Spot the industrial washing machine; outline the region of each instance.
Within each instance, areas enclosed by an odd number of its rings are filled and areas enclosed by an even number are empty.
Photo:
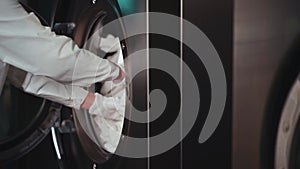
[[[13,79],[18,80],[18,78],[26,73],[18,69],[14,69],[10,67],[1,69],[2,77],[2,87],[0,112],[1,116],[0,139],[0,168],[57,168],[61,169],[72,168],[93,168],[102,167],[117,168],[121,161],[120,159],[97,144],[95,140],[92,140],[92,133],[87,133],[85,128],[94,128],[90,115],[83,117],[84,127],[74,110],[53,102],[24,93]],[[90,1],[68,1],[52,0],[46,1],[32,0],[26,1],[19,1],[28,12],[35,12],[43,25],[50,26],[55,33],[60,35],[64,35],[72,38],[78,46],[89,50],[100,56],[99,52],[103,52],[96,47],[95,43],[99,43],[100,38],[109,34],[115,36],[125,36],[125,30],[121,20],[114,26],[113,30],[102,29],[98,31],[104,25],[121,17],[120,8],[117,1],[112,0]],[[122,60],[126,58],[127,54],[127,44],[126,39],[120,41],[120,45],[122,49],[123,56]],[[128,135],[130,123],[126,120],[123,126],[122,133]],[[101,84],[95,84],[92,90],[100,92]],[[131,99],[131,90],[129,86],[126,89],[126,95]],[[43,158],[39,157],[41,152],[43,152]],[[130,71],[126,74],[130,77]],[[127,109],[126,113],[131,113]],[[108,53],[103,57],[107,57]]]
[[[94,28],[119,17],[127,10],[129,15],[132,9],[122,7],[121,2],[130,7],[139,8],[134,12],[164,12],[178,16],[191,22],[204,32],[218,51],[225,70],[227,82],[227,99],[223,117],[211,139],[201,145],[197,140],[202,127],[205,122],[210,103],[211,90],[206,70],[200,60],[195,60],[194,53],[185,46],[181,47],[179,42],[157,35],[150,35],[148,40],[143,37],[136,36],[121,42],[124,54],[132,52],[132,45],[140,49],[147,47],[162,48],[169,50],[178,55],[181,53],[197,77],[198,84],[201,91],[201,105],[195,125],[187,136],[177,145],[173,149],[158,156],[139,159],[120,157],[102,151],[97,147],[85,147],[81,142],[89,142],[88,138],[76,124],[76,119],[70,109],[24,93],[6,82],[1,97],[0,118],[0,168],[8,169],[21,168],[31,169],[42,168],[56,169],[69,168],[128,168],[150,169],[171,168],[176,169],[191,168],[276,169],[299,169],[300,153],[299,142],[300,138],[299,101],[299,60],[300,6],[299,1],[293,0],[282,1],[278,0],[254,0],[250,1],[236,0],[205,0],[201,1],[191,0],[166,0],[162,1],[156,0],[147,1],[137,0],[94,0],[90,1],[82,0],[24,0],[23,3],[39,14],[42,22],[52,27],[57,33],[72,37],[82,47],[86,39]],[[150,82],[150,88],[164,87],[171,97],[170,102],[174,105],[178,104],[177,86],[159,86],[161,81],[166,80],[168,76],[154,70],[149,72],[151,81],[146,83],[147,76],[144,72],[136,78],[128,93],[132,97],[132,101],[137,103],[136,107],[144,109],[148,103],[145,88]],[[147,126],[125,121],[123,133],[140,137],[147,137],[149,133],[153,135],[161,132],[162,128],[168,128],[170,122],[163,118],[150,124],[151,130]],[[123,32],[124,29],[120,21],[117,32]],[[167,112],[174,112],[178,107],[172,106]],[[173,30],[181,31],[180,24]],[[57,150],[53,146],[56,139]],[[60,152],[60,159],[56,152]]]
[[[205,1],[185,0],[148,0],[56,0],[22,0],[25,7],[36,12],[43,23],[49,25],[56,33],[72,37],[80,47],[87,47],[84,43],[96,28],[125,14],[141,12],[161,12],[171,14],[191,22],[207,36],[218,52],[224,67],[227,81],[227,93],[224,113],[218,126],[211,138],[203,143],[198,143],[199,135],[206,122],[210,108],[211,90],[210,78],[201,60],[197,60],[196,54],[177,40],[157,34],[147,35],[137,35],[121,41],[124,57],[130,53],[149,48],[158,48],[167,50],[183,58],[195,75],[201,95],[201,104],[199,108],[199,113],[191,130],[183,140],[171,149],[157,156],[141,158],[127,158],[108,153],[100,147],[94,145],[81,127],[77,122],[76,116],[71,109],[62,106],[24,93],[10,84],[10,80],[6,80],[1,96],[0,119],[0,156],[0,169],[38,169],[43,168],[48,169],[77,169],[81,168],[116,169],[149,169],[153,168],[157,169],[170,168],[175,169],[222,168],[227,169],[231,168],[231,109],[232,51],[233,0],[226,0],[222,1],[216,0]],[[156,89],[163,89],[168,101],[162,116],[149,124],[142,124],[131,122],[126,119],[123,128],[123,134],[139,138],[146,138],[160,134],[164,129],[168,129],[177,116],[181,118],[182,123],[178,127],[178,135],[181,129],[187,125],[177,112],[180,108],[180,101],[179,84],[174,84],[174,79],[165,73],[157,70],[150,70],[139,73],[128,86],[127,93],[135,107],[145,112],[151,105],[148,100],[149,92]],[[127,67],[127,73],[130,77],[131,68],[152,62],[151,54],[147,56],[141,56],[142,60],[137,64]],[[108,30],[102,34],[114,32],[122,33],[126,31],[121,21],[115,30]],[[151,23],[155,21],[150,18],[141,21],[151,32]],[[179,23],[171,28],[177,34],[184,30]],[[144,147],[151,153],[153,143],[149,142]],[[171,67],[175,67],[180,73],[180,66],[167,63]],[[149,117],[156,114],[149,110]],[[130,106],[126,112],[130,115]]]

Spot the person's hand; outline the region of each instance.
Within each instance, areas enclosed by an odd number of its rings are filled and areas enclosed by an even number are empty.
[[[96,96],[94,93],[88,93],[88,94],[85,99],[81,105],[81,109],[89,110],[93,103],[95,102]]]
[[[119,75],[115,80],[114,78],[113,83],[117,84],[118,83],[122,82],[125,78],[125,72],[121,69],[123,68],[119,67]]]

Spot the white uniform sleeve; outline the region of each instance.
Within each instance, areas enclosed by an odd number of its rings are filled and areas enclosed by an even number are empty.
[[[64,105],[78,110],[85,99],[88,93],[89,92],[81,87],[69,85],[65,85],[55,81],[47,77],[43,76],[38,76],[27,73],[26,77],[22,86],[23,90],[28,93],[47,99]]]
[[[52,32],[50,28],[42,26],[37,17],[32,13],[28,14],[16,0],[0,0],[0,60],[14,66],[38,76],[46,76],[64,84],[69,83],[73,85],[83,86],[87,86],[96,82],[115,79],[119,76],[119,67],[107,60],[103,59],[88,51],[83,49],[79,49],[77,45],[70,38],[63,36],[59,36]]]

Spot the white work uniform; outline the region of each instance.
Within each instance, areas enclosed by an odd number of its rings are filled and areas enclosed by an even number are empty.
[[[87,50],[81,49],[69,38],[64,36],[59,36],[52,32],[50,28],[42,26],[37,17],[32,13],[28,14],[18,2],[17,0],[0,0],[0,61],[19,68],[27,72],[29,72],[23,86],[25,91],[66,105],[78,109],[88,92],[82,88],[96,82],[116,79],[119,75],[119,67],[106,59],[102,59]]]

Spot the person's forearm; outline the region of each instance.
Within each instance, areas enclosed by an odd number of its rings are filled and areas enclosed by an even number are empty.
[[[7,63],[14,66],[36,75],[47,76],[57,80],[58,81],[66,83],[73,83],[74,85],[87,86],[96,82],[99,82],[107,80],[113,80],[119,76],[119,67],[107,60],[101,58],[86,50],[80,49],[69,39],[65,39],[65,37],[59,37],[50,39],[46,38],[47,39],[36,37],[15,37],[11,36],[4,37],[0,35],[0,47],[1,45],[0,52],[5,56],[2,60]]]
[[[22,86],[23,90],[27,93],[35,95],[64,105],[72,108],[79,109],[81,108],[81,106],[86,99],[89,93],[88,91],[80,87],[76,86],[66,85],[53,80],[53,79],[47,77],[41,76],[36,76],[29,73],[28,73]]]
[[[16,7],[10,10],[4,10],[7,12],[0,11],[1,16],[12,16],[10,17],[0,18],[0,54],[1,52],[0,60],[14,66],[36,75],[48,76],[58,81],[66,83],[73,83],[73,85],[86,86],[98,82],[106,80],[113,80],[119,76],[119,68],[114,64],[107,60],[102,59],[87,50],[79,49],[72,39],[64,36],[58,36],[53,33],[49,27],[42,26],[37,18],[33,13],[27,14],[22,7]],[[14,15],[10,15],[10,13],[14,13]]]

